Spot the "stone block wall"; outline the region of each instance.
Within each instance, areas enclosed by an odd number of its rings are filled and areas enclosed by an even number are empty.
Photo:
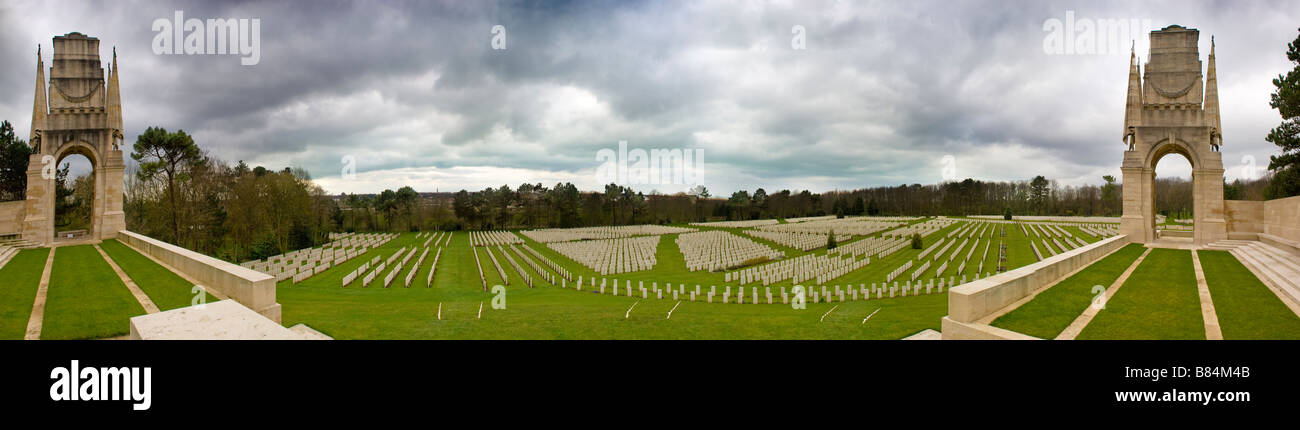
[[[1293,241],[1300,241],[1300,196],[1264,201],[1247,201],[1225,200],[1225,216],[1227,220],[1229,233],[1262,233],[1276,236]]]
[[[23,199],[16,201],[0,202],[0,236],[21,234],[22,230],[25,213],[26,203]]]
[[[1122,234],[1050,257],[1038,262],[1003,273],[957,286],[949,291],[949,314],[943,320],[943,339],[968,339],[1009,338],[994,336],[998,330],[989,330],[984,319],[1049,285],[1059,281],[1075,271],[1085,267],[1129,243],[1130,239]],[[980,336],[965,337],[961,334],[981,332]],[[965,330],[949,330],[950,326]]]
[[[281,307],[276,301],[276,287],[274,278],[268,275],[142,235],[124,230],[117,233],[119,240],[144,253],[148,254],[201,283],[205,287],[217,290],[247,307],[278,323],[281,321]]]

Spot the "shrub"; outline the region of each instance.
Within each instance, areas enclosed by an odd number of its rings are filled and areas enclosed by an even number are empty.
[[[280,253],[274,237],[268,235],[261,240],[252,244],[249,251],[249,258],[253,260],[262,260],[266,258]]]

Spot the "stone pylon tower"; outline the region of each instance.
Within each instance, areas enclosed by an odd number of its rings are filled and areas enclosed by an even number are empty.
[[[123,129],[117,64],[115,50],[107,79],[99,57],[99,40],[75,32],[53,38],[53,55],[48,88],[45,79],[43,58],[37,50],[37,77],[30,140],[33,150],[27,170],[26,212],[23,223],[23,239],[47,246],[54,241],[55,203],[55,169],[67,155],[80,154],[89,159],[93,168],[95,190],[91,221],[91,236],[96,239],[114,238],[125,226],[123,208],[124,162],[122,151]]]
[[[1204,77],[1198,50],[1199,30],[1173,25],[1150,33],[1150,56],[1143,75],[1134,55],[1131,59],[1123,139],[1126,146],[1123,165],[1123,213],[1120,231],[1135,242],[1144,243],[1156,240],[1154,186],[1156,164],[1164,156],[1177,152],[1187,158],[1192,166],[1194,197],[1194,242],[1204,244],[1227,238],[1224,213],[1222,156],[1219,150],[1222,143],[1213,40]]]

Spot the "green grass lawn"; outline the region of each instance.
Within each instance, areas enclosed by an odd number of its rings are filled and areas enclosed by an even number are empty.
[[[897,339],[927,328],[938,328],[939,317],[946,313],[946,296],[938,295],[843,303],[821,323],[819,318],[836,304],[809,304],[807,309],[797,311],[788,306],[759,304],[728,305],[683,301],[667,320],[667,313],[677,303],[671,300],[642,299],[557,288],[535,278],[536,289],[516,284],[506,289],[506,310],[491,309],[493,294],[481,292],[466,234],[458,233],[443,251],[433,288],[340,288],[328,279],[313,278],[296,285],[280,284],[278,298],[285,308],[285,325],[303,322],[336,338],[606,339],[809,338],[870,339]],[[399,247],[419,242],[408,234],[380,248],[378,255],[387,255]],[[500,282],[494,270],[487,269],[490,286]],[[877,309],[882,309],[864,325],[861,320]],[[517,278],[513,267],[506,267],[508,277]],[[437,320],[438,304],[442,303],[442,320]],[[628,318],[624,318],[629,307],[638,302]],[[477,318],[480,303],[484,308],[481,320]],[[521,261],[521,265],[532,275],[536,273]]]
[[[1228,251],[1203,250],[1198,253],[1215,308],[1224,339],[1300,339],[1300,318]]]
[[[1146,250],[1141,244],[1129,244],[1035,296],[1032,300],[993,321],[994,326],[1041,338],[1050,339],[1054,338],[1074,321],[1092,302],[1094,296],[1093,287],[1099,285],[1106,289]]]
[[[19,251],[0,271],[0,308],[0,339],[20,340],[24,337],[41,276],[49,253],[48,247]]]
[[[146,313],[107,263],[91,245],[59,247],[55,255],[46,304],[41,339],[90,339],[123,335],[129,333],[129,318]]]
[[[408,289],[403,280],[412,267],[404,266],[389,288],[382,287],[382,278],[393,269],[388,266],[369,287],[360,287],[360,279],[343,288],[341,278],[375,256],[385,260],[403,248],[419,247],[427,240],[410,233],[300,283],[287,280],[277,284],[277,299],[283,306],[285,326],[304,323],[337,338],[411,339],[434,338],[528,339],[898,339],[926,329],[938,329],[941,317],[947,313],[947,295],[937,294],[841,303],[808,303],[807,309],[796,310],[787,305],[752,304],[751,286],[746,286],[746,304],[721,304],[721,294],[728,284],[722,272],[688,271],[673,234],[661,236],[653,270],[603,276],[526,237],[525,244],[588,283],[583,292],[549,283],[527,261],[537,262],[543,272],[553,273],[547,264],[527,252],[495,248],[478,248],[487,285],[504,284],[489,256],[495,256],[511,282],[507,288],[505,310],[491,307],[495,294],[483,291],[467,235],[460,231],[442,251],[433,285],[425,285],[437,248],[431,249]],[[95,338],[124,334],[130,317],[144,312],[92,247],[68,247],[58,250],[42,338]],[[162,310],[190,305],[192,285],[121,243],[110,240],[99,245]],[[972,246],[976,249],[965,269],[969,279],[977,269],[985,246],[991,243],[983,272],[995,271],[998,241],[1007,242],[1009,269],[1036,261],[1028,246],[1030,240],[1014,225],[1007,225],[1007,237],[998,236],[996,228],[969,242],[943,275],[951,277]],[[929,281],[954,248],[947,250],[940,259],[917,260],[920,251],[907,248],[826,283],[827,287],[881,284],[888,272],[911,260],[918,266],[930,260],[932,265],[920,278]],[[717,286],[716,303],[708,304],[702,294],[695,303],[683,296],[680,304],[674,300],[593,294],[590,282],[601,279],[624,286],[685,285],[689,291]],[[826,249],[803,251],[743,235],[781,251],[789,258],[810,254],[825,255]],[[534,281],[534,288],[528,288],[502,252],[509,254]],[[965,225],[959,223],[926,236],[926,247]],[[778,304],[781,286],[788,290],[795,284],[787,280],[770,285]],[[21,338],[27,316],[16,317],[15,336]],[[30,313],[31,293],[13,302],[28,302],[17,313]],[[703,227],[740,234],[742,229]],[[864,239],[858,235],[841,245]],[[898,280],[910,279],[910,270]],[[764,288],[757,288],[762,302]]]
[[[194,285],[132,249],[114,239],[102,241],[100,246],[141,290],[163,311],[190,306],[194,303],[196,296],[192,291]],[[216,298],[203,292],[205,303],[216,302]]]
[[[898,339],[926,329],[939,329],[940,318],[947,313],[947,294],[938,294],[842,303],[810,303],[802,311],[780,304],[720,304],[721,297],[727,283],[722,272],[688,271],[673,234],[661,236],[656,254],[657,264],[652,270],[603,276],[526,237],[526,244],[588,283],[582,292],[547,283],[525,260],[537,260],[529,253],[506,250],[534,280],[534,288],[528,288],[496,247],[477,249],[488,286],[503,284],[488,254],[494,254],[511,281],[506,294],[506,310],[492,309],[493,294],[482,291],[467,234],[459,231],[443,249],[432,288],[424,284],[436,250],[431,250],[410,288],[403,288],[403,278],[410,268],[406,266],[390,288],[383,288],[379,277],[369,288],[361,288],[359,281],[343,289],[340,278],[377,255],[385,260],[400,248],[420,245],[426,240],[407,233],[368,253],[295,285],[287,280],[278,284],[277,300],[283,305],[285,326],[304,323],[336,338],[420,339],[427,338],[526,339]],[[717,285],[715,304],[696,302],[651,299],[593,294],[589,283],[593,277],[612,283],[617,279],[622,293],[628,281],[647,287],[685,284],[688,292],[700,284],[702,293]],[[993,238],[985,271],[992,272],[997,258],[996,240],[1004,239],[1012,250],[1009,254],[1011,268],[1036,261],[1020,228],[1008,225],[1006,239],[986,232],[966,271],[973,275],[985,243]],[[908,248],[826,283],[830,287],[884,282],[885,275],[921,252]],[[746,237],[785,252],[788,259],[809,253],[762,239]],[[926,237],[927,246],[961,225],[941,230]],[[770,286],[778,303],[780,287],[794,286],[788,279]],[[950,264],[947,274],[952,274],[966,251]],[[923,278],[932,277],[940,262],[934,262]],[[861,321],[879,308],[865,325]],[[717,228],[739,234],[741,229]],[[483,308],[482,319],[477,318],[480,303]],[[441,303],[442,321],[436,317]],[[537,262],[546,271],[551,271],[545,263]],[[623,318],[636,302],[629,318]],[[825,254],[824,248],[810,253]],[[665,318],[675,305],[671,319]],[[760,300],[766,300],[759,286]]]
[[[839,303],[810,303],[800,311],[786,305],[751,304],[750,286],[746,286],[746,304],[721,304],[721,294],[727,285],[723,272],[687,271],[674,234],[661,235],[653,270],[603,276],[522,235],[525,244],[588,283],[582,292],[548,282],[526,262],[533,261],[550,274],[550,267],[527,251],[480,247],[478,252],[488,287],[504,283],[489,257],[494,255],[511,282],[506,288],[504,309],[492,308],[497,295],[483,290],[466,232],[457,232],[442,252],[432,286],[425,283],[438,248],[431,248],[408,289],[404,281],[427,241],[410,232],[300,283],[287,280],[277,284],[277,301],[283,305],[283,325],[305,324],[339,339],[899,339],[926,329],[939,329],[940,319],[948,313],[946,293]],[[1204,338],[1190,251],[1155,250],[1079,338],[1153,339]],[[61,247],[56,254],[42,339],[107,338],[128,332],[128,317],[145,313],[92,246]],[[1131,244],[1039,295],[1029,303],[995,321],[994,325],[1041,337],[1054,337],[1091,303],[1093,285],[1108,286],[1145,248]],[[1272,294],[1245,271],[1258,288],[1238,288],[1241,274],[1214,255],[1202,253],[1213,289],[1233,285],[1231,292],[1214,291],[1225,335],[1234,338],[1275,338],[1300,335],[1300,320],[1272,296],[1273,303],[1260,305]],[[190,305],[192,285],[121,243],[111,239],[99,245],[163,311]],[[21,253],[0,275],[20,282],[0,286],[0,338],[21,338],[47,250]],[[1008,245],[1008,270],[1037,262],[1029,244],[1042,238],[1024,234],[1017,224],[1008,224],[1002,237],[997,226],[967,244],[943,275],[950,277],[972,246],[975,250],[965,269],[968,279],[979,266],[985,245],[984,273],[995,272],[999,241]],[[920,251],[907,248],[826,283],[827,287],[880,284],[888,273],[906,262],[932,261],[920,280],[929,281],[955,247],[935,262],[932,255],[918,261]],[[687,290],[717,288],[716,302],[659,299],[593,294],[589,282],[603,278],[624,286],[685,285]],[[341,286],[341,278],[377,255],[383,262],[403,247],[420,249],[386,289],[382,280],[393,268],[389,265],[369,287],[361,287],[360,276],[348,287]],[[805,252],[741,234],[741,229],[704,227],[732,232],[784,252],[787,258],[826,253],[824,248]],[[956,224],[925,237],[926,248],[964,225]],[[1100,240],[1075,227],[1061,227],[1088,243]],[[527,287],[506,253],[534,280],[534,288]],[[794,286],[787,280],[770,285],[778,304],[780,288]],[[1257,309],[1266,309],[1265,318],[1256,317]],[[909,280],[912,268],[897,280]],[[1245,270],[1228,255],[1236,270]],[[864,239],[857,236],[841,245]]]
[[[1079,335],[1077,339],[1205,339],[1205,334],[1191,251],[1170,249],[1153,249],[1115,295]]]

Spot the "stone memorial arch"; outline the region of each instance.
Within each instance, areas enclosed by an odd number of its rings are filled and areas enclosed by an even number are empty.
[[[53,54],[48,87],[45,80],[43,59],[38,46],[35,94],[30,139],[33,151],[28,163],[25,214],[22,225],[22,238],[35,244],[48,245],[54,241],[55,205],[55,169],[68,155],[79,154],[90,160],[94,176],[94,196],[88,235],[95,239],[113,238],[126,227],[123,209],[124,161],[122,152],[123,126],[115,50],[107,77],[99,59],[99,39],[74,32],[53,38]]]
[[[1145,243],[1157,240],[1155,196],[1155,166],[1164,157],[1175,153],[1186,157],[1192,166],[1193,192],[1193,241],[1201,245],[1228,238],[1224,213],[1222,156],[1219,150],[1222,143],[1213,40],[1204,77],[1198,49],[1199,30],[1173,25],[1150,33],[1150,58],[1142,75],[1134,53],[1131,57],[1123,139],[1126,146],[1122,167],[1123,185],[1123,212],[1120,231],[1134,242]]]

